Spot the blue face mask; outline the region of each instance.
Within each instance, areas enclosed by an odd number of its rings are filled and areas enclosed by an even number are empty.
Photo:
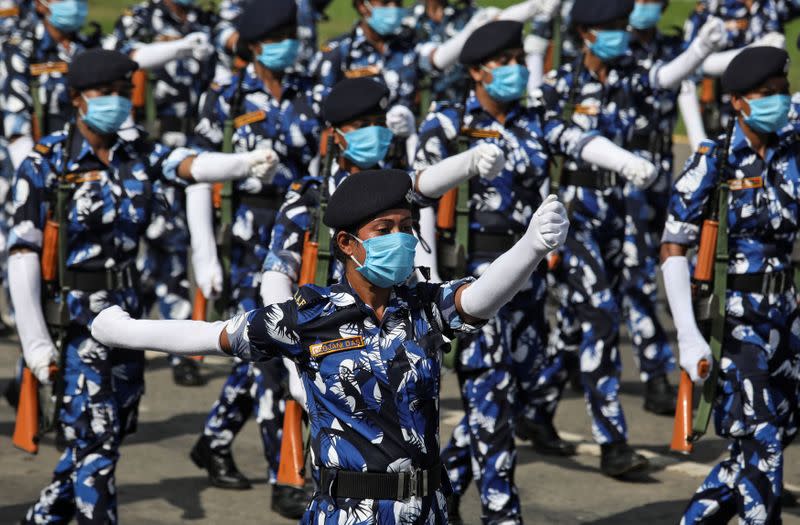
[[[625,54],[629,50],[630,35],[627,31],[621,30],[600,30],[594,32],[597,40],[589,45],[590,50],[600,59],[606,61],[615,59]]]
[[[529,72],[527,68],[519,64],[511,64],[498,67],[494,69],[490,70],[484,67],[484,69],[492,74],[492,81],[488,84],[483,83],[485,88],[492,99],[503,102],[518,100],[523,96],[527,87]]]
[[[353,235],[363,246],[366,252],[365,262],[361,264],[351,255],[351,259],[358,265],[357,271],[372,284],[381,288],[388,288],[406,281],[411,275],[414,269],[415,249],[418,241],[415,236],[405,233],[394,233],[375,237],[362,241]]]
[[[343,155],[357,165],[359,168],[364,169],[372,167],[385,158],[394,135],[388,128],[381,126],[368,126],[344,134],[347,145]]]
[[[70,33],[78,31],[84,24],[88,15],[88,4],[86,1],[72,0],[65,0],[57,2],[52,2],[47,5],[50,11],[50,15],[48,17],[48,21],[55,27],[63,32]]]
[[[402,22],[403,18],[407,16],[408,12],[405,8],[390,6],[380,6],[376,7],[371,7],[371,13],[366,23],[381,36],[388,36],[397,32]]]
[[[272,71],[283,71],[294,65],[298,54],[299,46],[299,41],[295,39],[286,39],[276,43],[264,43],[258,58],[259,62]]]
[[[661,18],[662,10],[662,4],[660,3],[636,3],[632,12],[629,18],[630,25],[636,29],[644,30],[655,27]]]
[[[757,132],[764,133],[775,133],[788,124],[788,115],[791,105],[791,96],[783,94],[777,94],[757,99],[747,99],[750,107],[750,116],[743,115],[745,123],[752,129]]]
[[[109,134],[116,133],[126,119],[131,114],[132,104],[131,100],[117,95],[110,95],[91,98],[84,97],[87,103],[88,107],[86,114],[82,116],[85,123],[96,132],[103,134]]]

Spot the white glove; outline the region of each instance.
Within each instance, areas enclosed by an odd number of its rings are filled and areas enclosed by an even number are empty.
[[[8,149],[10,160],[15,171],[17,170],[19,166],[30,153],[34,146],[34,142],[30,136],[25,135],[17,138],[8,145]]]
[[[187,221],[190,234],[192,267],[196,283],[206,299],[215,298],[221,293],[223,284],[223,272],[219,262],[213,228],[212,209],[212,192],[210,184],[205,183],[192,184],[186,189],[187,211]]]
[[[645,159],[636,156],[625,163],[620,173],[623,177],[630,181],[635,186],[640,189],[645,189],[651,186],[655,181],[657,177],[657,169],[653,163]]]
[[[416,131],[416,123],[414,115],[407,107],[398,104],[389,109],[386,115],[386,122],[387,126],[395,136],[402,137],[407,137]]]
[[[713,364],[712,354],[709,346],[698,329],[694,314],[691,295],[691,283],[687,258],[683,256],[669,256],[661,266],[667,298],[677,332],[680,355],[680,366],[687,372],[694,383],[702,383],[707,378],[699,376],[698,365],[703,360],[707,360],[709,372]]]
[[[244,153],[234,153],[230,154],[207,152],[202,153],[195,158],[191,168],[191,174],[196,182],[216,182],[239,179],[247,177],[257,177],[263,179],[266,184],[271,183],[279,165],[280,160],[274,150],[266,148]]]
[[[569,222],[565,207],[558,199],[556,195],[549,195],[535,213],[525,235],[532,237],[534,251],[545,255],[551,251],[561,247],[566,240],[569,227]]]
[[[528,0],[528,1],[513,5],[503,10],[498,17],[499,20],[512,20],[524,23],[535,17],[540,20],[545,21],[550,20],[560,5],[560,0]]]
[[[471,159],[470,174],[477,175],[488,180],[493,180],[499,175],[503,168],[506,160],[502,149],[495,144],[481,143],[470,150],[473,154]]]
[[[272,304],[278,304],[292,299],[292,282],[288,275],[277,271],[265,271],[262,276],[260,287],[260,294],[264,307],[268,306]]]
[[[430,281],[435,283],[443,281],[438,273],[436,215],[433,207],[424,207],[419,210],[419,235],[425,242],[430,251],[426,251],[423,242],[418,242],[415,252],[414,266],[418,267],[427,267],[430,271]],[[424,282],[424,276],[419,272],[419,279]]]
[[[26,364],[40,383],[46,384],[50,383],[50,366],[56,359],[57,352],[48,332],[44,317],[40,300],[41,294],[41,268],[38,254],[33,252],[22,252],[10,255],[8,261],[9,291],[14,308],[17,328]]]
[[[440,44],[428,43],[423,45],[420,50],[420,54],[426,54],[431,56],[431,62],[440,72],[457,63],[459,56],[464,44],[474,30],[495,18],[500,12],[499,8],[489,7],[478,10],[467,23],[463,29],[446,41]]]
[[[188,35],[181,40],[189,51],[192,57],[201,62],[203,62],[209,58],[216,50],[209,40],[208,35],[202,32],[195,32]]]
[[[699,51],[704,57],[711,53],[723,50],[727,44],[727,31],[723,20],[711,15],[700,29],[695,39],[691,45],[696,45]]]
[[[565,242],[569,226],[566,210],[555,195],[550,195],[539,208],[532,219],[525,234],[512,248],[492,262],[482,275],[461,294],[461,308],[465,314],[480,319],[490,319],[509,301],[526,285],[533,271],[549,252],[561,246]]]
[[[491,6],[489,7],[482,8],[476,11],[467,23],[462,31],[469,31],[470,34],[476,29],[497,18],[501,11],[499,8]]]
[[[647,188],[656,180],[657,170],[653,164],[618,146],[607,138],[600,136],[596,136],[583,147],[580,154],[581,159],[600,168],[618,173],[640,188]]]
[[[459,154],[447,158],[429,167],[417,175],[417,188],[422,195],[429,198],[439,198],[449,190],[456,187],[462,182],[473,176],[479,175],[490,180],[496,177],[502,169],[505,163],[505,159],[502,149],[493,144],[482,143],[477,146]]]
[[[691,150],[695,151],[701,142],[707,138],[697,97],[697,90],[696,85],[693,81],[685,80],[682,84],[680,93],[677,100],[679,109],[686,128]]]
[[[105,309],[97,315],[91,325],[92,337],[103,344],[113,348],[121,348],[145,351],[150,350],[171,353],[179,355],[227,355],[220,349],[219,336],[227,323],[222,321],[211,323],[202,321],[180,320],[133,320],[127,312],[116,305]]]
[[[702,63],[702,71],[704,76],[720,77],[725,71],[730,63],[740,52],[749,47],[769,46],[781,49],[785,49],[785,36],[778,32],[771,32],[746,47],[717,52],[713,53],[706,57]]]

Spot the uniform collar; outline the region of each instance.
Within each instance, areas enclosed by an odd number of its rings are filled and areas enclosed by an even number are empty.
[[[85,138],[76,129],[71,143],[70,162],[81,162],[87,159],[99,160],[91,146]],[[110,159],[113,163],[117,158],[117,152],[122,150],[128,158],[132,158],[136,154],[133,150],[133,143],[129,142],[118,135],[116,140],[110,149]]]
[[[272,95],[265,88],[263,81],[257,75],[255,71],[255,65],[250,63],[245,70],[244,77],[242,83],[242,90],[246,93],[258,92],[260,91],[272,98]],[[297,73],[289,72],[283,75],[281,83],[283,90],[282,100],[287,99],[287,95],[296,93],[301,90],[302,78]],[[236,79],[234,79],[233,85],[233,89],[236,90]]]
[[[747,150],[755,154],[755,151],[752,147],[748,139],[744,133],[737,119],[731,140],[731,149],[733,153],[740,153]],[[772,138],[767,146],[764,160],[769,163],[787,136],[786,127]]]
[[[483,109],[474,91],[471,91],[466,104],[466,112],[473,116],[480,116],[494,120],[496,119]],[[521,111],[522,107],[519,101],[517,101],[510,106],[506,116],[506,123],[504,127],[508,126],[511,122],[515,120]]]
[[[346,276],[343,276],[340,282],[331,287],[331,291],[335,293],[344,293],[350,295],[353,299],[353,303],[364,315],[372,317],[377,321],[377,318],[372,307],[366,304],[354,290],[349,283]],[[407,312],[409,309],[408,304],[405,300],[401,298],[402,293],[406,287],[405,285],[400,285],[392,288],[387,306],[385,310],[383,320],[387,319],[388,316],[393,315],[399,312]]]

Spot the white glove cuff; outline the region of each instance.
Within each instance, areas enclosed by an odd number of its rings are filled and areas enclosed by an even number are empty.
[[[628,163],[638,159],[634,154],[620,147],[605,137],[599,136],[595,136],[581,149],[581,160],[605,170],[621,173]]]
[[[218,182],[239,179],[248,176],[251,163],[250,156],[252,152],[244,153],[235,153],[229,154],[209,152],[204,152],[196,157],[191,167],[191,174],[196,182]]]
[[[207,262],[216,260],[217,256],[212,213],[213,206],[212,201],[212,187],[206,183],[199,183],[188,186],[186,190],[187,208],[187,223],[190,235],[193,260],[203,261]]]
[[[688,261],[685,256],[669,256],[661,266],[668,302],[679,338],[702,338],[695,319],[692,301],[691,281]]]
[[[279,304],[291,299],[293,295],[292,290],[292,282],[289,276],[281,272],[275,271],[265,271],[262,276],[260,291],[264,307],[274,304]]]
[[[29,368],[35,372],[40,368],[48,366],[54,356],[55,348],[49,335],[45,321],[40,300],[41,294],[41,269],[39,255],[33,252],[22,252],[9,255],[8,266],[9,289],[15,312],[16,325],[24,355],[25,360]]]
[[[132,59],[136,61],[141,69],[157,69],[162,67],[169,62],[177,59],[191,53],[191,49],[186,47],[186,43],[182,40],[167,42],[159,42],[143,45],[135,49],[132,55]]]

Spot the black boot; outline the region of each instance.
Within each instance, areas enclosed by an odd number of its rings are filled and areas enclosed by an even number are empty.
[[[201,386],[205,384],[205,380],[200,373],[197,363],[191,359],[181,359],[180,362],[172,367],[174,384],[181,386]]]
[[[576,449],[575,445],[560,438],[558,433],[551,422],[543,423],[535,423],[524,418],[518,418],[515,423],[515,433],[518,438],[527,441],[531,441],[533,448],[538,452],[545,455],[562,456],[572,456],[576,454]]]
[[[304,489],[293,486],[274,484],[272,491],[271,510],[278,513],[285,518],[295,520],[302,518],[310,498]]]
[[[448,525],[463,525],[463,521],[460,515],[460,495],[452,494],[447,497]]]
[[[210,482],[214,486],[225,489],[242,490],[250,489],[251,485],[249,481],[238,469],[230,453],[221,454],[213,451],[210,447],[209,441],[206,436],[201,436],[191,451],[190,456],[195,465],[199,468],[207,470]]]
[[[626,442],[619,442],[601,445],[601,470],[604,475],[611,477],[624,477],[627,475],[641,472],[645,470],[649,467],[649,461],[643,456],[634,451]]]
[[[20,386],[16,379],[17,378],[12,378],[7,385],[4,391],[4,396],[7,402],[16,410],[19,400],[19,394]]]
[[[789,491],[784,487],[782,487],[781,500],[781,504],[783,508],[794,508],[798,506],[798,501],[797,497],[793,493]]]
[[[666,375],[658,375],[649,379],[646,384],[645,393],[644,409],[658,415],[673,416],[675,412],[677,394],[674,388],[669,382]]]
[[[582,382],[580,367],[580,360],[577,352],[569,351],[571,352],[565,352],[564,357],[564,364],[568,374],[568,381],[573,392],[580,394],[583,394],[584,390]]]

